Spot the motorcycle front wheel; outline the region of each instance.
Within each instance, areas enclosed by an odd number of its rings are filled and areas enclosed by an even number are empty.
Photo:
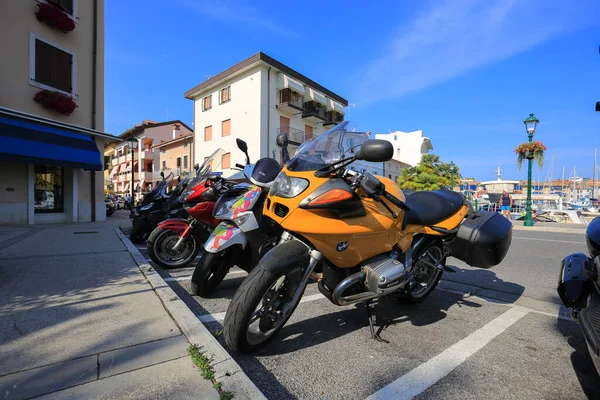
[[[173,250],[173,246],[180,240],[180,235],[174,231],[163,229],[158,227],[153,230],[148,239],[147,249],[150,257],[156,264],[166,269],[177,268],[181,268],[191,263],[195,258],[199,252],[200,246],[193,235],[188,236],[181,244],[177,250]]]
[[[202,297],[206,297],[212,294],[223,280],[229,271],[234,265],[238,252],[238,246],[233,246],[217,253],[211,253],[207,252],[202,256],[195,269],[190,282],[191,290],[192,294]]]
[[[254,351],[262,347],[284,326],[295,310],[303,294],[305,287],[294,289],[288,286],[290,279],[285,275],[277,275],[259,264],[250,273],[238,289],[231,302],[226,313],[224,324],[224,335],[226,342],[234,351],[244,353]],[[296,290],[303,290],[298,296],[294,296]]]

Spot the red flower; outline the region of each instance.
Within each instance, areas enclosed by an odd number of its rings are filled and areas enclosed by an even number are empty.
[[[55,91],[47,90],[42,90],[36,94],[33,100],[48,109],[56,111],[67,116],[68,116],[74,111],[77,106],[72,97]]]
[[[56,5],[52,3],[38,3],[39,10],[35,14],[39,22],[43,22],[64,32],[69,32],[75,29],[75,24],[73,20],[61,9]]]

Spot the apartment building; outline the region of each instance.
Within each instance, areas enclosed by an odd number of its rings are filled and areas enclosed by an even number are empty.
[[[158,151],[158,157],[155,157],[153,167],[153,177],[154,181],[160,179],[160,171],[167,175],[172,173],[176,176],[180,176],[188,174],[193,168],[194,164],[194,135],[191,131],[186,133],[182,133],[173,139],[169,140],[153,146],[153,150]]]
[[[282,132],[288,133],[291,154],[295,154],[295,148],[303,142],[326,131],[344,119],[344,108],[349,101],[289,67],[263,53],[259,52],[187,91],[184,96],[194,102],[194,142],[196,161],[200,162],[220,147],[227,151],[223,156],[220,169],[227,178],[237,171],[230,169],[237,163],[242,163],[246,160],[236,146],[236,137],[245,140],[248,144],[251,162],[263,157],[270,157],[281,161],[281,148],[276,145],[276,135]]]
[[[103,155],[105,143],[119,140],[113,136],[104,133],[104,0],[22,0],[2,2],[0,17],[0,47],[2,54],[0,65],[0,191],[0,224],[31,224],[92,221],[106,219],[103,189]]]
[[[132,180],[134,197],[138,200],[144,192],[151,190],[154,180],[155,162],[159,157],[159,149],[153,149],[155,145],[178,138],[182,134],[192,134],[192,129],[179,120],[175,120],[163,122],[157,122],[145,120],[140,124],[138,124],[119,135],[123,141],[115,146],[109,154],[104,154],[110,157],[110,171],[107,177],[112,184],[112,192],[123,195],[132,194]],[[132,138],[134,141],[132,158]]]
[[[429,138],[425,137],[422,130],[415,131],[409,132],[396,131],[385,134],[377,134],[375,138],[389,141],[394,146],[394,154],[393,159],[409,164],[411,166],[417,165],[421,160],[423,154],[428,154],[429,150],[433,150],[433,146]]]

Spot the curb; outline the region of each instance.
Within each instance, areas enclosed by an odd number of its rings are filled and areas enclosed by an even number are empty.
[[[567,233],[583,234],[587,233],[585,228],[566,228],[544,227],[535,227],[537,226],[527,227],[519,225],[513,225],[513,229],[516,230],[532,231],[543,232]]]
[[[115,231],[152,287],[167,311],[182,331],[190,343],[199,345],[207,357],[212,358],[212,364],[217,380],[223,383],[224,389],[233,393],[236,399],[267,399],[264,395],[245,373],[239,365],[198,318],[177,295],[163,279],[146,260],[140,252],[120,230],[115,227]]]

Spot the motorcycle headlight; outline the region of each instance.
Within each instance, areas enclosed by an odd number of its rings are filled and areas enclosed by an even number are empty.
[[[139,209],[139,211],[143,211],[148,210],[153,207],[153,203],[154,202],[150,203],[146,205],[145,205]]]
[[[303,192],[309,185],[309,181],[305,179],[301,178],[287,176],[284,172],[280,172],[273,184],[270,190],[270,195],[287,198],[293,198],[297,196]]]
[[[230,214],[232,214],[232,209],[233,205],[238,199],[238,197],[234,197],[223,201],[220,201],[212,214],[216,217],[226,217]]]
[[[188,197],[189,197],[196,192],[192,189],[191,188],[184,190],[180,197],[180,201],[183,202],[187,201]]]

